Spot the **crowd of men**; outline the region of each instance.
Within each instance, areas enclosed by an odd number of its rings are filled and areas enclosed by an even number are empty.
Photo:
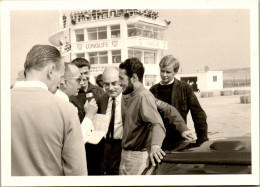
[[[90,70],[90,64],[88,60],[83,58],[77,58],[68,63],[63,63],[59,49],[49,45],[36,45],[28,52],[24,66],[25,80],[16,82],[11,91],[11,170],[12,176],[59,176],[68,175],[72,176],[87,175],[140,175],[151,164],[155,167],[165,156],[165,150],[170,150],[177,142],[185,140],[192,141],[196,136],[187,128],[186,121],[187,115],[190,110],[194,124],[197,139],[207,139],[207,127],[206,116],[189,84],[177,80],[174,76],[178,71],[180,64],[178,60],[171,55],[163,57],[159,63],[161,82],[153,86],[148,91],[143,84],[143,78],[145,70],[142,62],[137,58],[130,58],[121,63],[118,68],[112,67],[106,67],[102,75],[102,83],[99,87],[89,82]],[[97,113],[109,116],[109,122],[108,129],[104,137],[96,144],[88,142],[94,131],[93,120]]]
[[[158,12],[148,9],[141,10],[137,9],[104,9],[98,10],[100,9],[93,9],[95,10],[91,10],[75,11],[70,13],[70,20],[73,25],[77,24],[76,23],[93,20],[100,19],[104,19],[108,18],[119,17],[123,15],[127,16],[138,15],[153,19],[157,19],[158,17]],[[62,16],[64,28],[66,27],[67,17],[64,13],[63,16]]]

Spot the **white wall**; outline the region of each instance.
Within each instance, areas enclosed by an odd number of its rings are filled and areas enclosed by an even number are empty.
[[[192,73],[187,73],[179,74],[175,75],[176,78],[180,80],[181,77],[197,77],[197,81],[199,81],[199,87],[200,91],[207,91],[214,90],[218,90],[223,88],[223,71],[210,71],[206,72]],[[213,82],[213,76],[217,76],[217,81],[215,82]]]
[[[208,71],[207,74],[207,87],[208,89],[206,90],[218,90],[223,88],[223,71]],[[214,75],[215,76],[217,77],[217,81],[214,82],[213,79]]]

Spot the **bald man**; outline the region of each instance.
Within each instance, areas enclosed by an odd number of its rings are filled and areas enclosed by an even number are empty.
[[[119,72],[117,68],[113,67],[107,67],[104,71],[102,76],[103,84],[106,93],[99,97],[97,102],[98,108],[98,113],[105,114],[110,116],[110,122],[108,131],[106,137],[104,141],[104,154],[102,168],[102,173],[106,175],[119,175],[119,168],[121,157],[121,145],[123,130],[122,120],[121,113],[121,101],[122,93],[121,95],[122,89],[118,83],[119,79]]]
[[[83,83],[80,72],[76,65],[69,63],[65,63],[65,72],[63,80],[62,79],[60,86],[58,91],[57,89],[56,95],[68,101],[69,101],[69,97],[73,95],[78,95],[78,92],[80,88]]]
[[[59,89],[57,90],[55,95],[59,96],[60,97],[69,102],[69,97],[78,95],[78,92],[81,87],[82,84],[84,84],[83,79],[82,81],[80,72],[79,68],[74,64],[70,63],[65,63],[65,70],[64,77],[60,84]],[[93,98],[88,104],[87,102],[84,106],[84,110],[86,111],[86,114],[82,122],[81,121],[81,126],[83,138],[83,142],[86,143],[89,139],[92,134],[93,128],[92,120],[97,111],[97,106],[96,102]],[[89,106],[92,105],[92,107]]]

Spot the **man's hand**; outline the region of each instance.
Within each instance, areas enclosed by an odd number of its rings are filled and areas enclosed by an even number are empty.
[[[160,146],[156,145],[152,145],[151,147],[150,154],[149,152],[150,159],[152,163],[153,166],[157,166],[156,165],[154,158],[155,158],[158,163],[159,163],[162,161],[160,160],[164,158],[162,157],[166,155],[164,151],[162,150]]]
[[[87,117],[92,120],[94,116],[97,112],[98,108],[97,104],[94,98],[89,102],[88,103],[88,99],[86,102],[84,106],[85,114],[86,112],[86,117]]]
[[[191,141],[195,139],[192,132],[189,130],[182,132],[181,136],[186,140],[189,141]]]

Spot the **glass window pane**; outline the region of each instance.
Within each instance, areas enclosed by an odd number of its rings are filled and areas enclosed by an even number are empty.
[[[102,52],[104,51],[100,52],[99,51],[99,55],[107,55],[107,51]]]
[[[89,55],[90,57],[97,56],[97,52],[92,52],[94,53],[89,53]]]
[[[78,30],[75,30],[75,33],[78,34],[84,34],[84,30],[82,29]]]
[[[120,63],[121,61],[121,55],[116,55],[118,56],[112,56],[112,62],[115,63]]]
[[[99,64],[107,64],[108,62],[108,56],[101,56],[103,57],[99,57]]]
[[[89,60],[90,60],[90,64],[98,64],[98,57],[90,57]]]
[[[98,31],[106,31],[107,29],[107,27],[98,27]]]
[[[76,36],[76,40],[77,42],[84,41],[84,34],[77,34]]]
[[[145,52],[144,55],[144,63],[147,64],[155,64],[155,53],[153,52]]]
[[[90,32],[97,32],[97,28],[88,28],[87,31]]]
[[[136,36],[136,29],[135,28],[133,29],[128,29],[128,37],[135,36]]]
[[[136,24],[137,28],[143,28],[144,26],[140,24]]]
[[[119,50],[115,50],[117,51],[112,51],[112,55],[116,55],[121,54],[121,51]]]
[[[152,30],[152,27],[150,26],[145,26],[145,29],[148,30]]]
[[[105,31],[101,32],[98,32],[98,39],[107,39],[107,32]]]
[[[128,50],[128,56],[131,55],[133,55],[133,50]]]
[[[128,28],[132,28],[135,27],[135,24],[128,24],[127,26]]]
[[[134,53],[134,55],[141,55],[141,51],[139,51],[135,50]]]
[[[118,31],[111,31],[111,38],[120,38],[120,30],[116,30]]]
[[[88,33],[88,40],[97,40],[97,33],[95,32],[93,33]]]
[[[120,30],[120,25],[113,25],[115,26],[111,26],[111,30]]]

